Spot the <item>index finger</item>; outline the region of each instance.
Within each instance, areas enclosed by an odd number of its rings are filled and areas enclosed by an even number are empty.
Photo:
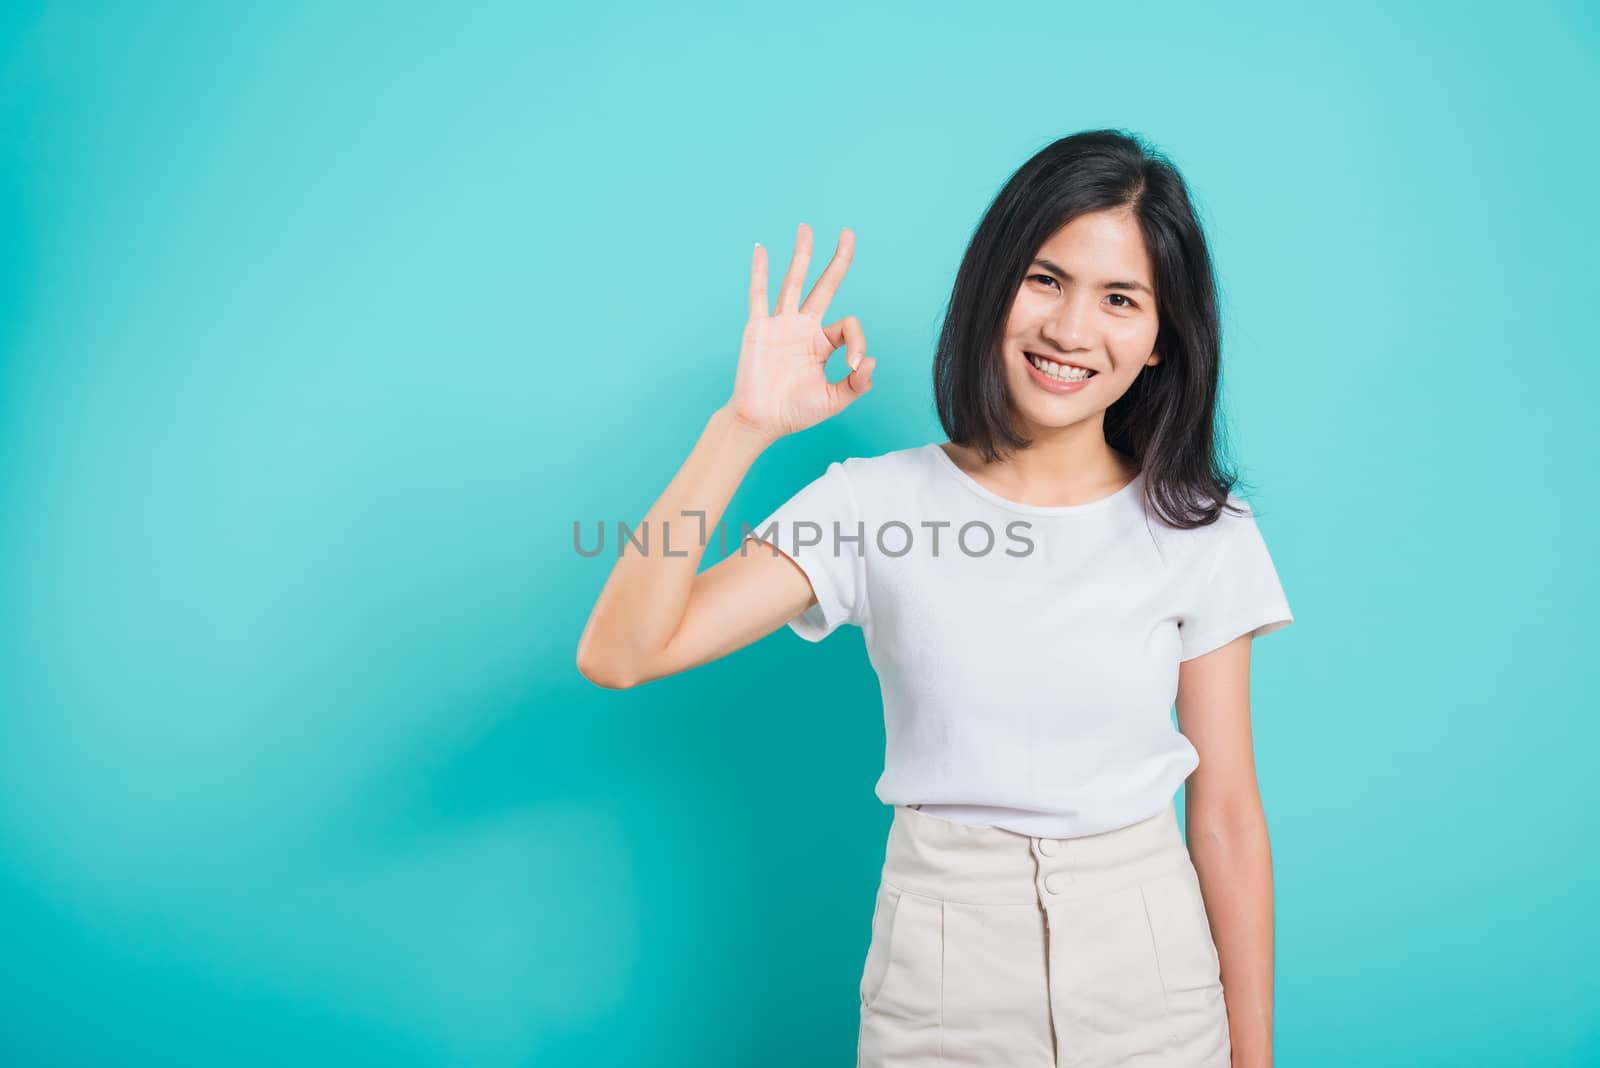
[[[827,309],[846,273],[853,258],[854,234],[848,227],[843,227],[834,255],[817,281],[800,310],[815,315],[820,319],[826,315]]]

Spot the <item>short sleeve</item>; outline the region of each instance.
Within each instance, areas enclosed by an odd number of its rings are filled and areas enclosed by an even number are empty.
[[[1189,587],[1184,611],[1179,621],[1181,660],[1190,660],[1246,634],[1256,638],[1288,626],[1294,620],[1269,552],[1249,505],[1237,497],[1230,499],[1247,510],[1243,516],[1224,511],[1207,532],[1204,551],[1194,563],[1195,573],[1205,576]]]
[[[810,642],[819,642],[841,624],[860,625],[864,614],[865,563],[865,529],[845,464],[835,461],[820,475],[772,512],[741,539],[742,552],[770,552],[774,550],[750,542],[769,542],[791,559],[808,578],[817,602],[787,624],[796,634]]]

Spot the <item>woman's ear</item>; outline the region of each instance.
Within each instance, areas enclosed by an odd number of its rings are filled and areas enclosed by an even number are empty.
[[[1154,366],[1161,361],[1161,357],[1158,351],[1153,351],[1150,356],[1146,361],[1146,366]]]

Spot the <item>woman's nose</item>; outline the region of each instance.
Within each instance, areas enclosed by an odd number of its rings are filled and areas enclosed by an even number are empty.
[[[1043,332],[1045,338],[1064,349],[1080,347],[1092,340],[1092,298],[1065,300],[1052,316],[1047,319]]]

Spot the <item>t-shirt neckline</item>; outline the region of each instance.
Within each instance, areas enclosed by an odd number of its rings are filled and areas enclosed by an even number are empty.
[[[1076,505],[1042,506],[1013,501],[1003,497],[984,486],[959,467],[936,441],[923,446],[935,454],[935,462],[971,491],[1001,508],[1029,514],[1066,516],[1082,514],[1100,509],[1139,491],[1142,486],[1145,472],[1142,467],[1130,482],[1108,495]]]

